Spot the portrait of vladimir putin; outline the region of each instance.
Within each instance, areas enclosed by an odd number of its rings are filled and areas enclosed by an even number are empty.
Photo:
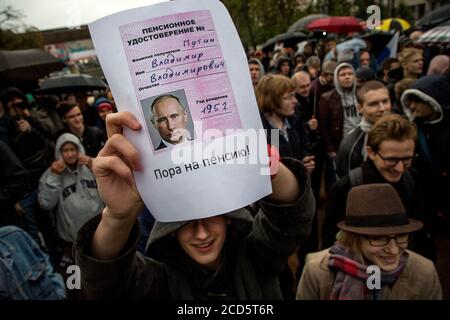
[[[190,132],[186,129],[188,122],[188,115],[187,111],[181,103],[179,98],[173,95],[166,94],[158,97],[151,103],[152,122],[161,137],[161,140],[158,146],[155,150],[159,150],[168,147],[185,142],[190,140]]]

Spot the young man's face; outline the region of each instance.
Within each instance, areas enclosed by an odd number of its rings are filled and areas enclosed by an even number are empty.
[[[416,118],[421,118],[425,120],[431,120],[439,115],[428,103],[421,101],[411,101],[409,108],[411,112],[412,115]]]
[[[69,166],[77,165],[79,153],[76,145],[70,142],[66,142],[61,148],[61,154],[63,161]]]
[[[260,76],[260,66],[257,64],[251,63],[250,65],[249,63],[249,68],[251,76],[251,79],[254,86],[256,86],[258,83]]]
[[[175,144],[182,142],[185,134],[187,122],[187,114],[176,100],[172,98],[167,98],[158,103],[154,108],[154,120],[155,126],[160,134],[161,138],[170,143]]]
[[[71,131],[75,131],[81,129],[84,125],[83,120],[83,116],[79,107],[77,106],[71,109],[64,115],[64,119],[68,126]]]
[[[352,69],[347,67],[342,67],[344,68],[340,68],[338,72],[338,79],[340,86],[344,89],[351,89],[353,86],[355,75]]]
[[[359,107],[359,111],[363,116],[366,121],[373,124],[382,116],[387,113],[391,111],[391,104],[389,94],[387,89],[381,88],[376,90],[372,90],[365,93],[363,102]]]
[[[417,56],[414,60],[407,64],[407,71],[412,74],[417,75],[421,75],[423,70],[423,58],[419,56]]]
[[[392,140],[387,140],[380,143],[378,152],[374,152],[368,145],[367,152],[369,157],[374,163],[376,168],[386,181],[390,183],[395,183],[399,181],[406,170],[411,166],[414,153],[415,144],[414,140],[410,139],[402,141]]]
[[[377,236],[375,237],[371,236],[367,238],[362,237],[360,243],[360,247],[363,254],[372,264],[379,266],[381,270],[387,272],[395,270],[399,266],[401,256],[406,249],[408,244],[408,234],[398,234],[396,235]]]
[[[213,270],[217,269],[220,264],[221,254],[224,243],[226,239],[227,225],[227,218],[222,215],[218,216],[195,220],[192,221],[178,230],[176,234],[179,243],[183,250],[197,263],[205,267]]]

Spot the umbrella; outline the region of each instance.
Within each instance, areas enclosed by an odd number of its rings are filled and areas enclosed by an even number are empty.
[[[394,30],[402,32],[403,31],[408,30],[411,26],[408,21],[405,20],[400,18],[388,18],[390,19],[386,19],[382,20],[380,26],[376,27],[376,30],[385,31],[389,31]]]
[[[298,20],[293,24],[289,27],[287,31],[290,32],[301,31],[307,29],[308,24],[315,20],[322,18],[329,17],[328,15],[324,14],[312,14],[307,16],[306,16]]]
[[[81,74],[67,74],[65,75],[57,76],[46,79],[38,90],[36,90],[36,93],[54,93],[71,92],[75,92],[105,89],[107,86],[104,82],[96,78],[89,75]]]
[[[336,47],[339,52],[348,49],[353,49],[354,52],[358,52],[362,49],[366,48],[367,47],[366,42],[361,39],[357,38],[353,38],[349,40],[341,43],[336,46]]]
[[[262,46],[263,51],[268,51],[272,50],[275,44],[279,42],[283,42],[284,43],[284,47],[295,47],[295,45],[299,42],[304,40],[307,38],[306,34],[305,34],[301,32],[285,32],[287,33],[280,34],[267,40]]]
[[[417,40],[420,43],[435,44],[439,44],[450,43],[450,25],[446,26],[439,26],[429,30],[420,36]]]
[[[360,20],[352,16],[334,16],[330,17],[318,19],[310,23],[307,28],[311,30],[316,30],[318,29],[330,32],[346,34],[352,32],[358,32],[363,31]]]
[[[13,83],[18,83],[27,81],[36,80],[45,76],[52,72],[60,70],[66,65],[48,53],[40,49],[27,49],[25,50],[14,50],[12,51],[0,50],[0,79],[6,82]]]
[[[432,11],[426,14],[426,15],[416,22],[416,26],[420,28],[427,29],[433,28],[433,27],[444,24],[446,22],[450,21],[450,4],[448,4],[443,6],[439,7]]]

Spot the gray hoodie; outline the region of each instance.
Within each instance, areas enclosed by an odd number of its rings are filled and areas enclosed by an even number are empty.
[[[263,65],[259,59],[255,58],[250,58],[248,61],[249,64],[258,64],[260,69],[260,72],[258,81],[261,80],[262,76],[263,78],[265,74],[265,70]]]
[[[100,213],[104,206],[97,190],[97,186],[95,178],[92,172],[87,166],[78,164],[77,169],[73,171],[67,166],[61,174],[54,174],[49,167],[40,178],[39,185],[38,201],[41,207],[46,210],[52,209],[57,206],[57,231],[59,236],[64,240],[70,242],[74,242],[79,228],[87,221],[91,218]],[[63,133],[57,140],[55,150],[55,160],[62,160],[61,149],[66,142],[71,142],[77,146],[79,154],[85,154],[85,150],[80,141],[76,136],[70,133]]]
[[[351,69],[355,75],[355,71],[352,65],[348,63],[340,63],[336,68],[334,74],[334,82],[335,88],[337,92],[341,98],[341,102],[343,111],[343,118],[344,122],[343,131],[343,136],[345,136],[353,129],[357,127],[361,119],[361,115],[360,115],[357,110],[356,85],[356,74],[353,82],[352,91],[347,91],[343,90],[339,82],[338,76],[339,70],[344,67],[351,68]]]

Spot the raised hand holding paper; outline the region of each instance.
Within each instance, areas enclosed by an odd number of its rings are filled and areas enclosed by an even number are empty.
[[[124,132],[139,151],[144,170],[135,174],[138,189],[145,203],[158,221],[173,221],[195,219],[226,213],[250,204],[271,192],[269,175],[261,175],[268,162],[266,142],[256,104],[245,55],[234,25],[224,6],[217,0],[184,1],[179,0],[121,12],[95,21],[89,27],[97,54],[120,111],[128,110],[134,114],[144,128],[139,132]]]

